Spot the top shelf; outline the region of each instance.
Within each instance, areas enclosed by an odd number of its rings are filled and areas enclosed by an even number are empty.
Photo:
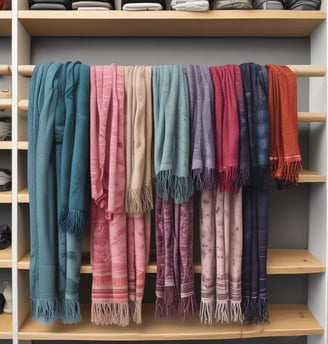
[[[123,11],[119,10],[109,11],[39,11],[27,10],[19,11],[18,16],[19,20],[23,25],[30,36],[89,36],[170,37],[243,37],[308,37],[325,19],[325,13],[320,11],[264,10],[255,10],[215,10],[204,12],[191,12],[167,10],[161,11]]]

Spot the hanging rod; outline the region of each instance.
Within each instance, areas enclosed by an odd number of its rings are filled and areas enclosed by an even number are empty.
[[[298,77],[320,77],[325,76],[326,72],[326,68],[324,66],[310,65],[287,65],[290,69],[294,71]],[[18,72],[20,75],[28,77],[31,76],[35,67],[34,65],[22,65],[18,66]]]
[[[11,67],[12,66],[8,65],[1,64],[0,67],[0,75],[11,75]]]

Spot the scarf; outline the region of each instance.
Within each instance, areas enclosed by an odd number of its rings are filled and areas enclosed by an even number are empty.
[[[296,74],[286,66],[270,65],[265,65],[268,71],[269,85],[269,97],[270,129],[270,178],[277,182],[278,186],[294,186],[298,181],[299,172],[302,168],[300,151],[298,141],[297,103],[297,85]]]
[[[227,192],[237,190],[239,155],[239,130],[238,109],[235,84],[241,82],[241,75],[239,66],[235,65],[226,65],[217,67],[209,67],[213,80],[215,96],[216,142],[216,166],[218,173],[218,183],[220,192]]]
[[[193,193],[193,183],[190,175],[189,158],[189,149],[190,144],[188,90],[187,80],[182,66],[174,65],[165,65],[161,66],[153,66],[152,71],[153,110],[154,124],[154,163],[156,178],[156,191],[157,195],[165,200],[173,198],[176,203],[182,203],[188,201]]]
[[[192,176],[196,190],[202,190],[214,187],[216,183],[215,154],[214,119],[214,93],[212,79],[208,67],[197,65],[188,65],[186,68],[189,92],[189,103],[191,122],[191,137],[190,142],[192,163],[191,161]]]
[[[78,62],[57,63],[48,62],[36,66],[31,81],[29,99],[28,139],[30,147],[28,154],[28,181],[30,201],[31,255],[30,282],[32,309],[32,316],[42,323],[50,323],[61,316],[66,324],[80,322],[79,288],[81,255],[81,239],[86,214],[88,210],[89,188],[89,170],[88,166],[89,156],[89,67]]]
[[[196,309],[196,304],[194,292],[193,248],[193,198],[181,204],[174,204],[173,200],[166,200],[156,197],[155,207],[156,257],[157,264],[156,287],[156,297],[155,316],[160,318],[163,317],[171,317],[178,313],[184,320],[188,316],[195,313]]]
[[[127,179],[126,198],[125,209],[128,214],[138,214],[148,212],[153,208],[152,189],[152,159],[151,155],[152,139],[152,105],[151,82],[151,67],[139,66],[125,67],[125,86],[126,108],[126,171]]]
[[[127,245],[126,215],[124,210],[125,182],[125,157],[124,84],[124,69],[113,64],[109,66],[99,66],[91,67],[90,114],[90,161],[92,202],[91,215],[91,261],[93,277],[92,284],[92,298],[91,321],[97,324],[115,324],[123,326],[129,325],[128,288]]]
[[[256,323],[268,321],[267,302],[267,276],[266,272],[267,260],[268,234],[268,192],[269,158],[269,116],[267,96],[268,94],[268,77],[265,67],[252,63],[245,63],[240,66],[243,77],[244,94],[247,94],[245,101],[248,122],[244,126],[244,130],[248,130],[248,134],[244,136],[242,140],[246,142],[246,137],[248,136],[250,150],[249,155],[251,170],[251,183],[243,188],[243,248],[242,275],[243,313],[245,323]]]
[[[201,294],[200,317],[202,323],[208,324],[212,324],[213,320],[220,322],[242,321],[242,310],[241,305],[242,301],[241,284],[242,270],[242,243],[243,239],[242,218],[242,192],[241,188],[237,193],[230,192],[221,192],[218,190],[206,189],[201,194],[201,224],[200,228],[201,250]]]
[[[152,166],[151,162],[152,126],[151,67],[137,66],[125,67],[126,131],[126,195],[125,208],[128,215],[127,219],[128,229],[128,264],[129,296],[130,311],[133,321],[137,323],[142,323],[141,310],[146,274],[146,267],[148,262],[150,242],[150,211],[153,207],[152,188]]]

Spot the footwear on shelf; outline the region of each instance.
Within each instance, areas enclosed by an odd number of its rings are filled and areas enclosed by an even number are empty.
[[[7,281],[4,281],[0,282],[0,294],[2,294],[4,298],[3,313],[12,313],[12,289],[11,282]]]
[[[0,141],[10,141],[11,139],[12,129],[11,118],[7,117],[4,117],[0,118]]]
[[[10,191],[11,189],[11,185],[12,185],[11,181],[12,181],[11,175],[11,171],[7,169],[3,168],[1,169],[0,170],[0,191]]]
[[[10,246],[11,244],[11,231],[9,226],[7,225],[1,225],[0,228],[0,250],[4,249]]]

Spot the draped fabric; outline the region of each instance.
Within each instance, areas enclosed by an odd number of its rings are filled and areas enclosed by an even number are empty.
[[[174,203],[172,199],[167,201],[157,196],[155,206],[156,246],[157,271],[156,280],[156,299],[155,316],[160,318],[165,317],[171,317],[178,314],[184,319],[188,316],[195,313],[196,309],[196,303],[194,289],[193,247],[193,198],[181,204]]]
[[[239,148],[239,125],[238,108],[236,92],[236,84],[241,83],[241,77],[239,65],[226,65],[224,66],[209,66],[213,81],[215,94],[215,112],[216,134],[216,167],[218,174],[218,180],[219,190],[222,192],[236,191],[238,187]]]
[[[191,126],[190,148],[191,152],[191,168],[192,176],[196,190],[202,190],[214,187],[217,183],[215,160],[215,134],[214,130],[215,126],[214,115],[214,92],[212,78],[208,67],[197,65],[188,65],[186,69],[189,93],[189,102]]]
[[[245,323],[256,323],[268,321],[267,302],[267,275],[266,271],[267,259],[268,237],[268,203],[269,159],[269,134],[270,130],[268,100],[268,78],[266,69],[263,66],[252,63],[245,63],[240,66],[242,72],[247,116],[247,122],[243,123],[243,129],[245,133],[242,138],[245,145],[249,139],[249,154],[247,159],[245,154],[245,161],[249,160],[249,164],[251,167],[250,183],[243,187],[243,235],[242,278],[243,310],[243,314]]]
[[[302,163],[298,141],[297,103],[297,85],[296,74],[286,66],[272,65],[268,64],[266,67],[268,71],[269,85],[269,95],[270,133],[270,178],[277,182],[278,186],[292,186],[297,184],[299,172],[302,168],[301,161]]]
[[[36,66],[31,79],[29,99],[28,122],[28,139],[29,143],[28,160],[28,178],[30,202],[30,224],[31,240],[30,283],[32,316],[42,323],[49,323],[60,317],[66,323],[75,323],[80,321],[79,289],[81,254],[81,239],[90,199],[89,162],[89,91],[90,77],[89,67],[76,61],[64,63],[46,62]]]
[[[190,150],[190,127],[188,91],[188,86],[186,76],[182,66],[174,65],[163,65],[159,66],[153,66],[152,71],[153,110],[154,132],[154,164],[156,180],[156,191],[157,195],[165,200],[173,199],[177,203],[182,203],[188,201],[194,191],[192,179],[190,173],[190,164],[189,160]]]
[[[125,211],[125,190],[126,186],[125,165],[125,141],[124,98],[124,69],[113,64],[108,66],[99,66],[91,67],[90,116],[90,160],[92,205],[91,220],[91,262],[93,274],[92,285],[92,300],[91,321],[97,324],[115,324],[123,326],[129,325],[128,285],[127,228],[127,223]]]

